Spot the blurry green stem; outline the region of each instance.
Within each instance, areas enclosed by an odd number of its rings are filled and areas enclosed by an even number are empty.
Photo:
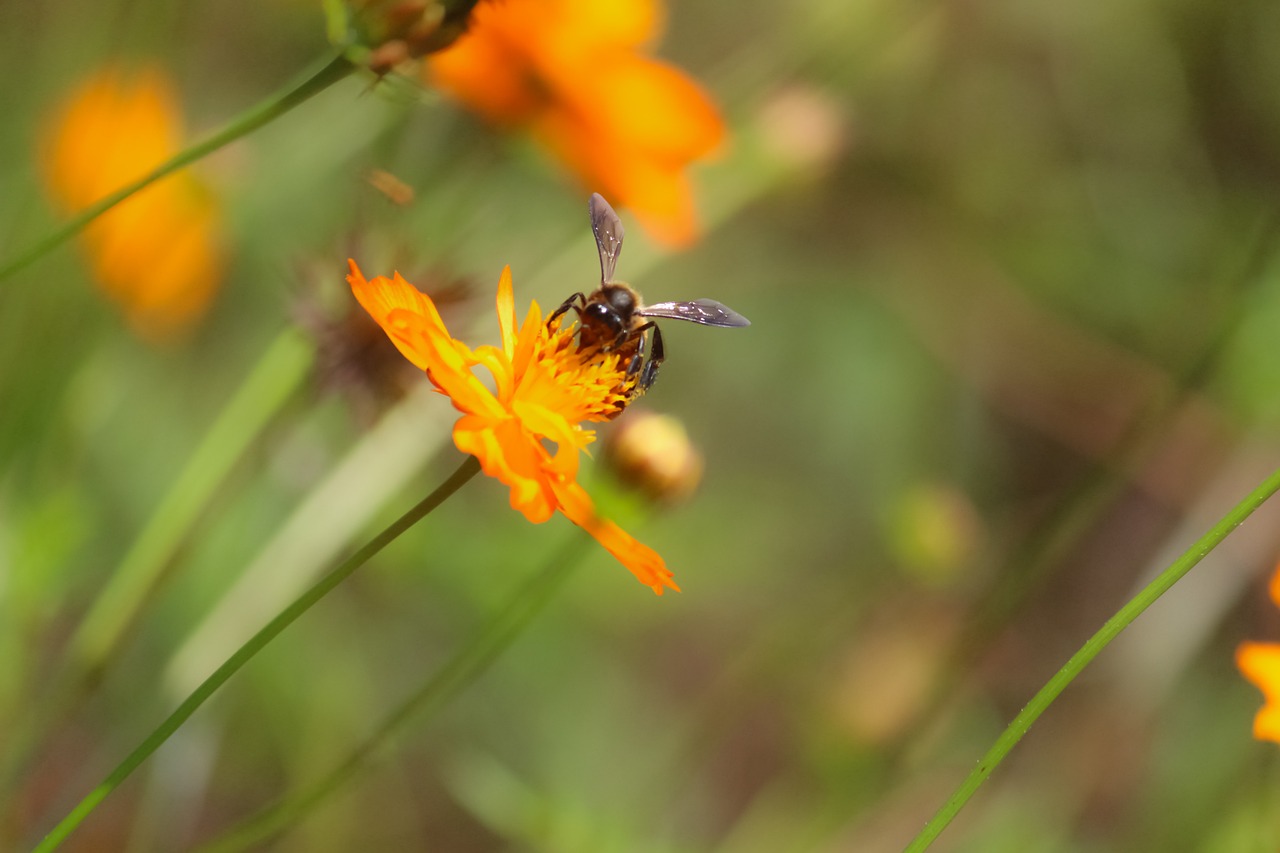
[[[161,745],[225,682],[287,627],[387,545],[442,503],[481,469],[475,457],[468,456],[451,477],[433,492],[324,577],[282,611],[234,653],[182,702],[176,710],[165,720],[50,832],[35,849],[36,853],[46,853],[57,848],[100,803]]]
[[[943,807],[935,814],[911,843],[904,849],[904,853],[921,853],[935,840],[981,785],[1071,681],[1122,631],[1215,548],[1263,503],[1280,489],[1280,470],[1277,470],[1105,623],[1033,698],[1001,735]]]
[[[0,764],[0,792],[7,793],[11,778],[25,764],[35,741],[30,730],[65,713],[104,667],[162,577],[166,567],[226,475],[305,378],[312,359],[312,348],[294,329],[282,332],[264,353],[234,397],[227,404],[124,557],[70,640],[70,662],[53,679],[44,702],[33,702],[20,729],[7,731],[12,749]]]
[[[283,331],[270,345],[238,391],[218,417],[121,562],[70,641],[72,661],[76,676],[92,676],[103,666],[159,580],[167,564],[233,465],[303,382],[312,361],[312,348],[294,328]]]
[[[77,234],[98,216],[150,184],[202,158],[208,154],[250,133],[289,111],[352,72],[355,67],[343,54],[324,60],[320,67],[306,73],[302,79],[245,112],[211,135],[187,148],[145,176],[107,196],[82,211],[22,254],[0,267],[0,281],[26,267]]]
[[[476,636],[453,656],[379,725],[375,731],[327,776],[287,799],[273,805],[229,832],[198,848],[199,853],[222,853],[246,848],[293,824],[360,771],[387,742],[415,717],[429,718],[472,683],[518,638],[525,628],[554,598],[575,569],[590,540],[579,534],[568,548],[541,571],[522,584]]]

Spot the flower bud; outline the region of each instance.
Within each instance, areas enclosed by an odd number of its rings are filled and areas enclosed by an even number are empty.
[[[665,503],[676,503],[689,497],[700,483],[704,459],[693,445],[680,421],[671,416],[656,414],[642,410],[631,410],[627,417],[620,419],[604,444],[605,461],[624,482],[642,491],[652,500]]]
[[[396,66],[449,46],[464,30],[475,0],[365,0],[356,11],[353,21],[360,36],[360,42],[369,49],[365,64],[380,77],[394,70]]]

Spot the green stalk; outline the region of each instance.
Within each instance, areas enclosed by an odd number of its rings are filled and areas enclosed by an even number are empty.
[[[307,72],[299,82],[294,83],[245,112],[211,135],[183,150],[148,174],[88,207],[14,259],[0,267],[0,281],[23,269],[77,234],[95,218],[145,187],[244,136],[284,114],[348,75],[356,68],[343,53],[323,61],[317,69]]]
[[[378,726],[374,732],[325,777],[262,811],[228,832],[197,848],[198,853],[226,853],[254,845],[295,823],[367,766],[389,741],[416,718],[429,719],[452,699],[480,677],[554,598],[579,564],[579,560],[591,540],[584,534],[579,536],[542,570],[522,584],[476,636],[455,654]]]
[[[1035,722],[1072,681],[1111,641],[1216,547],[1263,503],[1280,489],[1280,470],[1277,470],[1230,511],[1205,534],[1103,625],[1035,696],[1010,724],[946,803],[930,820],[910,844],[904,849],[904,853],[921,853],[936,839],[991,773],[999,765]]]
[[[232,655],[200,685],[132,752],[49,833],[35,849],[35,853],[47,853],[57,848],[101,802],[162,744],[225,682],[287,627],[387,545],[442,503],[481,469],[476,457],[468,456],[452,476],[433,492],[324,577],[282,611]]]
[[[107,661],[162,576],[165,567],[234,464],[303,382],[312,361],[313,349],[294,328],[282,332],[269,347],[208,432],[135,541],[69,642],[73,666],[79,675],[92,677]]]
[[[0,796],[8,792],[11,779],[25,763],[35,742],[30,729],[62,716],[92,684],[159,583],[167,565],[233,466],[300,385],[312,360],[312,347],[293,329],[281,333],[269,347],[211,427],[124,557],[69,641],[70,661],[53,679],[45,701],[36,703],[21,725],[8,733],[13,749],[0,763]]]

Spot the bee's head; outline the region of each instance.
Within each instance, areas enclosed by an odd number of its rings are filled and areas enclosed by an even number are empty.
[[[632,317],[638,306],[638,300],[634,292],[624,284],[611,283],[602,286],[599,292],[583,309],[583,319],[600,323],[616,332],[620,332],[629,325]]]

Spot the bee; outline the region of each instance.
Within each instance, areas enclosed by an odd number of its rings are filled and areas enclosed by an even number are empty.
[[[665,348],[660,328],[652,318],[683,320],[703,325],[723,327],[743,327],[751,325],[749,320],[721,303],[710,299],[670,302],[645,305],[636,291],[626,283],[613,279],[625,232],[621,221],[607,201],[599,193],[593,193],[589,202],[590,219],[598,250],[601,269],[601,282],[598,288],[588,295],[578,292],[569,297],[549,318],[549,324],[572,309],[578,315],[578,351],[594,349],[608,353],[618,353],[628,361],[627,376],[635,380],[629,399],[639,396],[651,387],[665,358]]]

